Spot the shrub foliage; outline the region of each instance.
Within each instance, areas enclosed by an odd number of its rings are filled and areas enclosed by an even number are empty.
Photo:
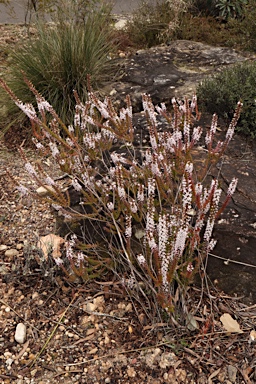
[[[243,110],[236,130],[255,139],[256,135],[256,100],[256,64],[253,62],[245,62],[225,69],[213,77],[205,79],[197,88],[197,94],[203,108],[210,113],[215,113],[227,119],[231,119],[238,101],[242,99],[243,105]]]

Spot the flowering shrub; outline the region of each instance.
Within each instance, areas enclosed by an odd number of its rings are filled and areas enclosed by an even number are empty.
[[[211,127],[206,133],[204,142],[202,138],[203,129],[193,124],[199,115],[195,95],[191,102],[172,100],[173,112],[168,112],[165,105],[154,106],[149,96],[144,94],[142,98],[149,136],[149,143],[136,142],[136,127],[133,126],[131,100],[127,97],[127,107],[116,111],[108,97],[103,102],[91,91],[88,101],[83,105],[76,94],[76,107],[74,124],[66,127],[48,102],[36,91],[31,83],[26,81],[37,100],[38,113],[31,104],[22,104],[2,80],[2,85],[20,109],[30,118],[34,134],[34,143],[41,156],[50,156],[63,172],[69,175],[73,189],[80,197],[79,209],[72,208],[70,201],[70,194],[61,190],[56,181],[41,168],[36,169],[27,161],[24,153],[25,168],[38,185],[48,189],[48,196],[55,210],[68,222],[78,220],[84,229],[80,234],[73,235],[67,243],[67,257],[74,272],[86,280],[92,271],[101,271],[109,267],[118,275],[127,289],[137,293],[137,297],[143,295],[149,308],[153,301],[157,306],[170,312],[174,310],[174,282],[183,290],[191,283],[205,257],[215,244],[212,234],[215,221],[227,204],[236,187],[237,180],[233,178],[225,196],[220,204],[221,191],[218,179],[208,180],[207,175],[210,167],[219,160],[232,138],[242,105],[238,103],[235,115],[227,130],[224,141],[214,141],[217,124],[217,116],[213,115]],[[168,129],[160,133],[158,126],[160,117],[168,122]],[[55,261],[68,273],[61,258]],[[21,186],[21,190],[26,193],[36,193]],[[46,114],[52,116],[50,123],[46,123]]]

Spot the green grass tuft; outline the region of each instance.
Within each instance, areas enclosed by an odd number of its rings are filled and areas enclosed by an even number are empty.
[[[88,74],[92,85],[95,90],[117,74],[117,69],[113,54],[115,50],[114,37],[110,22],[109,14],[104,15],[100,9],[91,13],[84,21],[79,23],[62,21],[56,24],[38,24],[38,37],[22,45],[11,54],[10,65],[6,79],[9,85],[20,99],[29,103],[34,103],[34,98],[24,81],[24,75],[34,84],[36,88],[52,105],[61,117],[67,124],[72,122],[75,101],[73,91],[76,90],[81,100],[85,102],[87,95]],[[17,119],[13,102],[4,98],[5,109],[13,122]]]

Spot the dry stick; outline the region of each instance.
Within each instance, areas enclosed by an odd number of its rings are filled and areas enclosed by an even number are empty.
[[[64,374],[71,373],[83,373],[83,370],[72,370],[70,371],[63,371],[56,374],[52,377],[53,379]]]
[[[211,253],[209,253],[210,256],[223,260],[228,264],[229,263],[233,263],[245,266],[247,266],[251,268],[256,268],[256,265],[246,263],[242,262],[241,262],[234,260],[228,258],[228,259]]]
[[[110,357],[114,355],[119,355],[148,350],[159,347],[163,346],[167,346],[171,344],[170,341],[166,341],[152,346],[149,346],[135,349],[120,351],[114,351],[110,353],[100,356],[94,357],[96,358],[87,359],[83,361],[75,363],[63,364],[58,364],[56,365],[63,366],[75,366],[85,364],[87,363],[96,361],[100,359],[104,359]],[[222,334],[227,335],[227,331],[220,331],[218,332],[212,332],[208,334],[198,335],[203,338],[207,336],[211,336],[212,335],[216,336],[216,334]],[[201,357],[191,350],[191,349],[184,347],[183,349],[194,356]],[[171,345],[170,348],[172,348]]]
[[[57,329],[61,323],[64,317],[74,301],[77,298],[78,294],[79,293],[76,293],[68,306],[62,314],[59,320],[48,338],[42,348],[36,356],[32,362],[30,366],[31,367],[33,367],[35,363],[44,351],[48,345],[55,333]]]

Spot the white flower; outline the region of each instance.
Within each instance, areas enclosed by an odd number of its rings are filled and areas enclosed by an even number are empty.
[[[138,209],[138,208],[135,201],[133,199],[129,202],[129,206],[132,213],[136,213]]]
[[[78,252],[77,257],[77,262],[80,263],[84,261],[85,257],[85,256],[82,252]]]
[[[150,248],[152,251],[156,249],[157,249],[157,245],[152,232],[148,233],[147,234],[147,238],[148,244]]]
[[[125,235],[127,238],[131,238],[132,234],[131,216],[126,216],[126,222]]]
[[[193,263],[189,263],[187,266],[187,272],[191,273],[192,271],[193,273],[194,268],[192,264]]]
[[[16,107],[20,108],[31,120],[38,120],[36,112],[32,104],[27,104],[29,103],[23,104],[22,102],[18,101],[14,103],[18,106]]]
[[[67,144],[71,147],[75,146],[74,145],[73,141],[68,137],[66,139]]]
[[[55,185],[55,181],[50,177],[48,175],[45,179],[46,184],[52,186],[54,186]]]
[[[137,257],[137,260],[139,264],[143,266],[145,263],[146,265],[146,260],[144,256],[141,254],[140,253]]]
[[[114,209],[114,205],[113,202],[108,202],[107,204],[107,208],[111,211],[115,210]]]
[[[31,164],[32,163],[26,163],[25,166],[26,171],[31,175],[37,176],[37,174],[34,168]]]
[[[180,255],[178,256],[182,255],[182,254],[184,250],[187,237],[188,232],[188,228],[187,227],[185,228],[180,228],[178,231],[177,236],[176,234],[176,239],[174,247],[174,255],[178,255],[176,254]]]
[[[59,257],[55,258],[54,259],[54,260],[57,266],[61,266],[63,264],[63,260]]]
[[[148,181],[148,196],[154,196],[155,192],[155,180],[153,178],[149,178]]]
[[[43,145],[39,142],[35,140],[33,140],[36,147],[36,148],[41,150],[45,149]]]
[[[143,202],[144,200],[144,185],[140,184],[138,186],[137,196],[137,200],[140,202]]]
[[[52,111],[52,106],[41,96],[40,99],[39,101],[38,99],[38,108],[41,114],[44,110],[48,111]]]
[[[80,191],[82,190],[82,187],[79,183],[77,179],[72,179],[72,185],[75,190],[79,192]]]
[[[187,162],[185,166],[185,172],[187,172],[190,176],[192,174],[193,170],[193,163],[189,162]]]
[[[229,197],[233,195],[235,191],[237,184],[238,180],[237,178],[233,178],[228,188],[227,194]]]
[[[118,195],[120,198],[121,199],[125,199],[126,195],[126,194],[125,190],[123,186],[118,185],[117,189]]]
[[[55,143],[51,142],[50,141],[49,146],[50,147],[52,154],[52,156],[55,157],[59,154],[59,151]]]
[[[29,189],[22,185],[19,185],[17,188],[18,191],[23,195],[27,195],[29,193]]]
[[[214,248],[216,246],[217,240],[213,239],[211,239],[209,243],[207,248],[208,252],[211,252]]]
[[[202,128],[203,127],[196,127],[193,129],[192,140],[195,144],[196,143],[198,142],[201,136],[203,131]]]
[[[80,119],[80,113],[76,112],[78,113],[75,113],[74,118],[74,125],[75,127],[79,127],[80,125],[81,120]]]

